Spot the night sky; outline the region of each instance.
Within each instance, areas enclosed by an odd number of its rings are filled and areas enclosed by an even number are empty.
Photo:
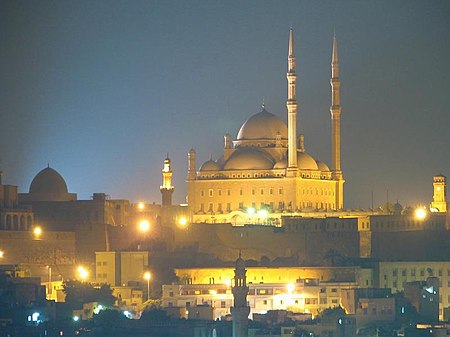
[[[113,198],[160,202],[161,168],[167,152],[172,160],[175,186],[174,202],[184,202],[186,190],[187,152],[192,146],[197,152],[198,166],[212,155],[215,160],[222,154],[223,136],[228,131],[234,139],[241,125],[250,115],[259,112],[263,98],[268,110],[286,121],[286,65],[289,26],[294,27],[298,77],[297,94],[299,103],[298,130],[305,134],[306,151],[330,165],[330,64],[333,30],[338,36],[342,91],[342,163],[346,184],[346,208],[370,207],[373,190],[375,205],[385,202],[387,189],[390,202],[398,201],[404,205],[429,204],[432,194],[432,176],[439,173],[450,175],[450,5],[449,1],[171,1],[0,1],[0,7],[0,167],[4,172],[3,183],[18,185],[21,192],[27,192],[32,178],[48,164],[63,175],[71,192],[78,193],[79,199],[89,199],[93,192],[105,192]]]

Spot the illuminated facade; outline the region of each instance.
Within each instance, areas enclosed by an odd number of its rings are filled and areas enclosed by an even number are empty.
[[[277,268],[247,267],[246,282],[248,289],[247,301],[250,308],[250,318],[254,313],[263,314],[270,310],[286,310],[316,314],[320,311],[330,307],[339,306],[341,302],[341,289],[373,287],[374,275],[373,270],[357,267],[283,267]],[[162,306],[167,308],[171,307],[184,308],[191,313],[196,312],[194,307],[207,305],[213,308],[214,319],[218,319],[231,313],[230,309],[233,305],[232,282],[234,278],[234,268],[196,268],[192,269],[176,269],[175,271],[182,284],[163,285]]]
[[[431,211],[440,212],[447,212],[446,190],[447,186],[446,181],[446,177],[443,175],[437,175],[433,177],[433,201],[431,202],[430,209]]]
[[[331,87],[332,91],[331,105],[332,153],[332,165],[331,169],[324,163],[315,159],[306,152],[303,135],[297,135],[297,124],[298,106],[296,96],[296,69],[293,32],[291,28],[289,39],[287,80],[288,84],[287,97],[288,124],[266,110],[264,104],[260,112],[250,117],[241,127],[235,140],[231,142],[231,136],[226,134],[224,140],[224,154],[217,160],[208,160],[197,169],[195,150],[189,151],[187,181],[189,206],[193,215],[192,222],[230,222],[238,226],[246,223],[244,211],[250,209],[262,219],[279,218],[281,213],[306,211],[307,212],[320,210],[327,211],[343,209],[344,177],[341,169],[340,138],[340,120],[341,116],[339,66],[336,37],[333,42]]]

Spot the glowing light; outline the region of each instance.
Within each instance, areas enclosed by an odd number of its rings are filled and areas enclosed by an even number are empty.
[[[141,210],[145,209],[145,204],[143,202],[139,202],[137,206],[139,210]]]
[[[184,226],[183,227],[187,225],[187,218],[185,216],[181,216],[183,217],[180,217],[178,222],[180,226]]]
[[[88,278],[89,274],[88,270],[83,267],[84,266],[80,266],[78,268],[77,267],[78,277],[84,281]]]
[[[427,211],[423,208],[417,208],[415,211],[415,218],[418,220],[423,220],[425,219],[427,215]]]
[[[250,207],[250,208],[247,209],[247,214],[251,215],[255,214],[256,211],[255,208]]]
[[[225,285],[228,287],[232,286],[231,285],[231,279],[226,279],[225,281]]]
[[[149,272],[145,272],[144,275],[144,279],[148,281],[151,279],[151,273]]]
[[[215,290],[209,290],[209,294],[213,295],[217,295],[217,291]]]
[[[34,312],[32,315],[32,317],[31,317],[33,322],[37,322],[40,315],[38,312]]]
[[[33,233],[35,237],[40,237],[42,234],[42,228],[38,226],[33,229]]]
[[[4,251],[0,250],[0,258],[3,258],[4,256]]]
[[[268,213],[269,212],[265,209],[261,209],[258,211],[258,215],[263,218],[267,217]]]
[[[78,320],[79,322],[80,317],[78,316],[74,316],[73,319],[73,321],[77,322]]]
[[[140,231],[145,232],[147,232],[150,228],[150,224],[148,220],[143,220],[139,223],[139,227]]]
[[[287,286],[287,290],[289,294],[292,294],[295,288],[295,284],[291,283],[290,282]]]

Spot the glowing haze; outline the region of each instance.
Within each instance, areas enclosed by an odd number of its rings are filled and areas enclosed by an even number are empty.
[[[4,183],[19,185],[20,191],[27,191],[32,178],[48,163],[65,177],[70,191],[78,193],[79,198],[89,198],[93,192],[105,192],[115,198],[160,202],[161,169],[167,152],[170,156],[174,173],[174,202],[185,202],[186,152],[192,147],[196,149],[199,164],[211,155],[216,159],[222,154],[223,136],[228,131],[234,138],[241,124],[251,115],[257,112],[264,97],[267,110],[286,120],[286,68],[288,32],[290,25],[294,27],[298,78],[297,96],[299,103],[298,131],[305,134],[306,150],[317,158],[330,164],[330,66],[332,36],[335,29],[338,38],[342,88],[342,165],[346,182],[346,207],[370,207],[372,190],[376,206],[385,201],[388,189],[390,200],[412,205],[431,200],[433,175],[439,173],[447,175],[450,162],[450,81],[450,19],[450,3],[446,1],[256,1],[1,1],[0,7],[0,167],[4,172]]]

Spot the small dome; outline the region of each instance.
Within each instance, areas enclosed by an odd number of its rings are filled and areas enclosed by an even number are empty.
[[[330,170],[328,166],[323,162],[319,161],[317,161],[317,165],[319,170],[323,172],[329,172]]]
[[[277,133],[280,133],[282,139],[287,139],[288,131],[287,125],[283,121],[273,114],[269,112],[263,108],[261,112],[253,115],[242,125],[239,131],[237,136],[237,140],[246,140],[269,139],[276,139]]]
[[[224,169],[229,170],[250,170],[252,169],[257,170],[261,170],[272,169],[274,162],[270,155],[263,151],[253,148],[247,147],[249,148],[241,148],[235,151],[224,165]]]
[[[283,159],[275,163],[274,167],[272,168],[277,169],[283,169],[287,168],[287,160],[285,159]]]
[[[41,196],[46,201],[57,201],[61,199],[65,199],[68,193],[68,189],[65,181],[63,177],[55,170],[49,167],[47,167],[39,172],[32,181],[29,189],[29,193],[37,196]]]
[[[308,154],[305,152],[298,152],[297,159],[297,161],[298,169],[307,170],[317,170],[319,169],[317,164],[313,157],[312,157]]]
[[[202,164],[199,170],[202,171],[219,171],[221,168],[218,163],[211,159]]]

